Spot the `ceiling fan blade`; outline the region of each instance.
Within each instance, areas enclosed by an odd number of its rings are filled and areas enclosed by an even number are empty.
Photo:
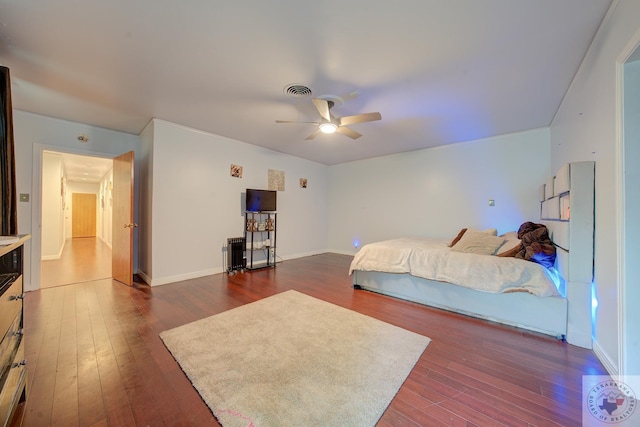
[[[322,117],[323,118],[328,121],[331,121],[331,116],[330,112],[329,101],[325,99],[319,98],[313,98],[312,100],[315,106]]]
[[[317,122],[303,121],[291,121],[277,120],[274,122],[279,123],[297,123],[310,124],[314,124],[318,125],[321,124]]]
[[[305,140],[312,140],[317,136],[322,133],[319,129],[318,129],[307,137],[306,136]]]
[[[357,90],[351,92],[346,94],[340,95],[340,99],[343,101],[348,101],[354,99],[356,99],[360,94],[361,93]]]
[[[336,133],[338,133],[349,137],[353,139],[357,139],[363,135],[349,128],[344,126],[341,126],[336,129]]]
[[[366,122],[381,120],[381,114],[378,112],[374,112],[370,113],[367,113],[343,117],[339,118],[340,125],[348,125]]]

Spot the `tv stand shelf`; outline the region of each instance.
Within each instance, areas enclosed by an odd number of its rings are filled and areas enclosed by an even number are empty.
[[[276,263],[276,242],[277,212],[263,212],[245,211],[245,225],[244,229],[246,245],[245,251],[246,261],[246,269],[251,270],[264,268],[275,267]]]

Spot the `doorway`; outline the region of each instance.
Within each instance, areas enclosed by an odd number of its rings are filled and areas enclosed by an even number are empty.
[[[46,288],[108,278],[112,278],[111,249],[111,198],[113,161],[111,159],[44,150],[42,154],[41,183],[42,187],[42,224],[40,269],[41,273],[40,288]]]

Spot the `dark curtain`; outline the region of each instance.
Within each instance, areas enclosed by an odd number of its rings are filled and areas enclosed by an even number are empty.
[[[0,235],[14,235],[18,233],[17,218],[16,180],[15,167],[15,152],[14,147],[13,124],[10,75],[8,68],[0,66],[0,176],[0,195],[2,203],[2,208],[0,218]]]

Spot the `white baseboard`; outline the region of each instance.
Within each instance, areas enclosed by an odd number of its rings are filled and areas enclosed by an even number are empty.
[[[110,249],[112,249],[112,247],[111,243],[105,240],[102,236],[98,236],[98,237],[102,243],[106,245]]]
[[[597,340],[593,340],[593,350],[596,355],[607,371],[613,378],[617,377],[619,373],[619,370],[616,363],[611,359],[603,348],[599,344]]]
[[[284,260],[289,260],[311,256],[326,253],[330,251],[322,250],[318,250],[320,251],[314,251],[302,253],[287,255],[283,257],[278,256],[279,259]]]
[[[138,274],[151,286],[159,286],[186,280],[193,279],[221,273],[226,270],[220,268],[211,269],[194,272],[186,273],[177,275],[158,278],[150,278],[144,273],[139,271]]]
[[[137,273],[145,282],[151,286],[159,286],[177,282],[226,272],[226,268],[220,267],[216,268],[170,276],[158,278],[152,278],[145,272],[139,269],[138,269]],[[314,251],[289,255],[282,257],[278,255],[276,262],[276,266],[279,262],[326,253],[329,251],[323,250]]]
[[[137,274],[146,284],[150,284],[151,280],[151,278],[144,272],[138,269],[138,271],[134,274]]]
[[[349,251],[333,249],[334,250],[328,250],[322,253],[334,253],[342,255],[345,255],[354,256],[357,251],[357,249],[355,250]]]
[[[64,247],[66,243],[66,239],[59,251],[58,254],[50,255],[45,255],[41,256],[41,260],[43,261],[50,260],[58,260],[61,258],[64,248]]]
[[[23,283],[23,287],[25,292],[28,292],[40,290],[40,288],[35,287],[30,283]]]

